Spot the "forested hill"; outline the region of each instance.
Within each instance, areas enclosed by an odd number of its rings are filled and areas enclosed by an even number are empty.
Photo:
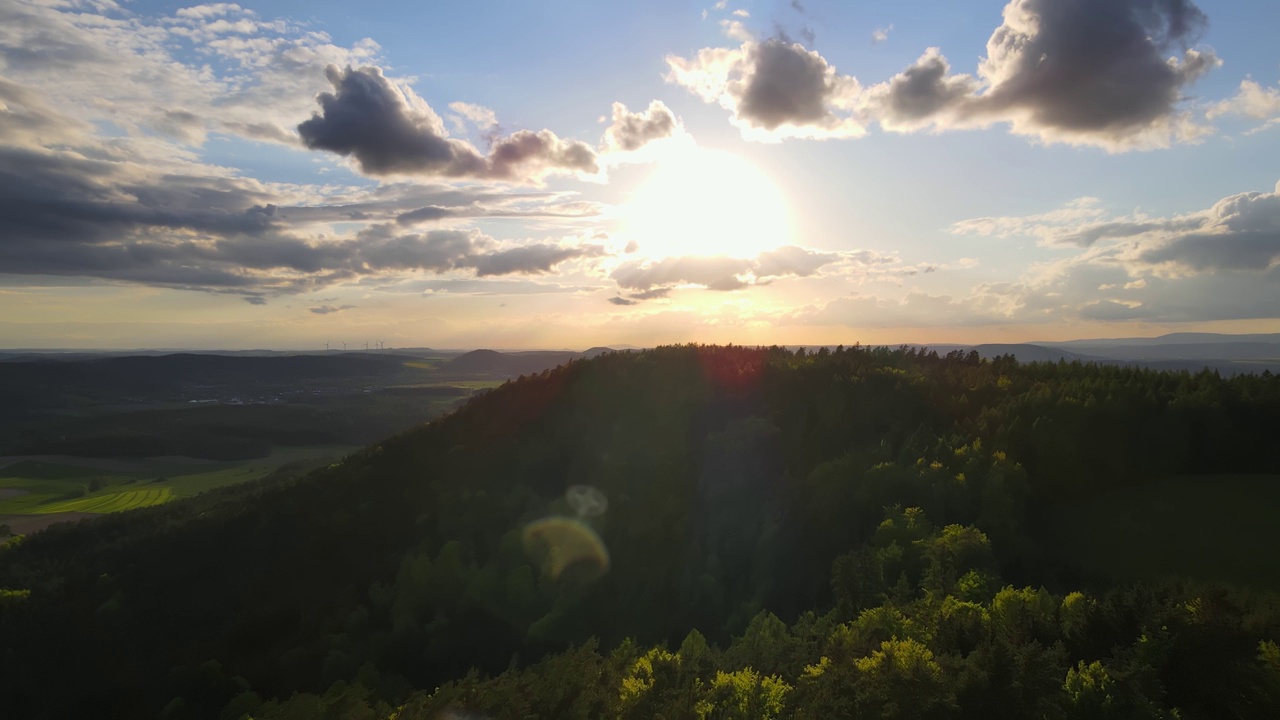
[[[1218,587],[1162,547],[1139,548],[1171,577],[1131,577],[1088,563],[1052,530],[1075,509],[1176,479],[1202,492],[1207,509],[1236,478],[1279,474],[1280,380],[1269,375],[1233,377],[1060,363],[1020,365],[1011,359],[857,347],[815,352],[686,346],[582,359],[481,394],[447,417],[380,443],[303,479],[249,484],[171,504],[53,528],[0,549],[0,697],[5,717],[328,718],[1137,718],[1280,718],[1280,607],[1266,573],[1268,527],[1252,528],[1257,571]],[[1181,532],[1200,553],[1240,553],[1218,533],[1240,522],[1203,513]],[[1123,520],[1138,523],[1149,508],[1138,505]],[[1277,503],[1275,493],[1239,504]]]

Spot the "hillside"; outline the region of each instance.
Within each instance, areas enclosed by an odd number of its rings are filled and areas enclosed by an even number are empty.
[[[1099,717],[1273,717],[1280,703],[1280,611],[1251,581],[1248,561],[1221,587],[1201,586],[1195,570],[1215,553],[1246,557],[1258,535],[1215,536],[1206,522],[1195,563],[1168,562],[1165,576],[1137,578],[1087,564],[1047,519],[1101,497],[1107,508],[1169,478],[1201,478],[1199,492],[1220,493],[1215,476],[1280,474],[1280,458],[1269,450],[1280,415],[1280,379],[1176,373],[867,348],[798,352],[691,346],[599,355],[477,395],[448,417],[392,437],[301,479],[275,478],[35,534],[0,550],[0,695],[16,718],[95,716],[196,718],[379,717],[432,720],[447,717],[884,717],[888,718]]]

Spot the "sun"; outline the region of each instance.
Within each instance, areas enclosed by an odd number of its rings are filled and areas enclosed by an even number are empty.
[[[625,207],[625,238],[637,244],[639,254],[652,258],[679,256],[710,256],[753,257],[761,252],[791,243],[790,218],[783,194],[769,176],[747,160],[729,152],[692,147],[685,147],[660,159],[655,170],[636,191]]]

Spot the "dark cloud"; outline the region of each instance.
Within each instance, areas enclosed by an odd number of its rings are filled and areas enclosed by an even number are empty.
[[[663,287],[650,289],[642,292],[632,293],[629,297],[636,300],[640,300],[663,299],[668,297],[672,288]]]
[[[608,302],[620,306],[632,306],[638,304],[638,301],[629,299],[618,296],[608,298]]]
[[[1179,110],[1184,88],[1219,62],[1212,53],[1189,49],[1207,24],[1204,14],[1189,0],[1012,0],[1004,9],[1004,23],[993,32],[977,77],[950,74],[945,58],[933,48],[897,77],[868,91],[867,110],[888,129],[913,130],[930,124],[942,129],[1008,121],[1018,133],[1036,135],[1046,140],[1093,144],[1115,149],[1165,145],[1173,139],[1191,139],[1201,132]],[[1169,61],[1172,52],[1182,52],[1181,60]]]
[[[325,305],[321,306],[313,307],[308,308],[311,313],[323,315],[338,313],[346,310],[353,309],[358,306],[350,305],[335,306],[329,305]]]
[[[246,296],[242,298],[242,299],[251,305],[260,306],[268,304],[266,298],[259,296]]]
[[[833,70],[821,56],[798,45],[778,40],[769,40],[753,46],[746,59],[752,69],[746,77],[738,105],[738,115],[753,125],[771,131],[784,124],[803,125],[818,123],[828,116],[826,105],[827,97],[834,89],[828,79]]]
[[[435,175],[450,177],[473,177],[486,175],[487,165],[483,157],[467,143],[445,137],[443,125],[438,118],[425,107],[413,108],[405,95],[383,76],[379,68],[371,67],[341,69],[329,65],[325,74],[336,92],[320,94],[317,98],[322,110],[296,127],[306,147],[355,157],[364,173],[376,175],[397,173]]]
[[[597,215],[601,212],[597,203],[574,201],[572,202],[549,204],[536,209],[515,210],[483,206],[477,203],[461,207],[447,207],[436,205],[431,205],[402,213],[396,216],[396,222],[407,225],[459,218],[529,218],[546,217],[577,218]]]
[[[476,230],[446,230],[401,234],[396,223],[371,226],[350,239],[325,239],[301,234],[257,183],[236,178],[169,175],[149,177],[129,164],[90,160],[72,153],[0,148],[0,274],[93,278],[212,291],[233,290],[249,294],[305,291],[366,276],[418,271],[440,272],[473,270],[480,275],[545,272],[567,259],[601,254],[601,246],[563,247],[546,243],[520,248],[500,249],[495,241]]]
[[[1014,132],[1048,141],[1095,145],[1114,151],[1165,146],[1176,141],[1193,141],[1211,130],[1196,123],[1182,106],[1187,87],[1220,62],[1211,51],[1193,49],[1208,21],[1191,0],[1012,0],[1004,8],[1002,24],[992,32],[976,76],[954,73],[938,48],[931,48],[900,74],[863,92],[855,78],[838,74],[822,55],[792,42],[779,27],[777,38],[761,42],[749,41],[734,49],[705,48],[690,58],[668,57],[668,79],[732,111],[734,123],[762,138],[860,136],[866,122],[879,121],[885,129],[907,132],[930,127],[941,130],[981,127],[1008,122]],[[874,34],[875,39],[887,37],[887,27]]]
[[[1267,231],[1219,232],[1213,233],[1195,232],[1176,235],[1159,246],[1142,250],[1138,257],[1142,262],[1153,264],[1171,263],[1196,271],[1239,270],[1268,270],[1280,262],[1280,230]]]
[[[1089,247],[1104,239],[1114,239],[1130,237],[1157,232],[1181,232],[1200,228],[1208,221],[1205,217],[1190,217],[1178,219],[1139,222],[1131,221],[1099,223],[1056,235],[1050,239],[1053,244]]]
[[[528,178],[539,178],[551,171],[567,171],[591,174],[600,172],[595,150],[583,142],[561,139],[549,130],[534,132],[522,130],[495,141],[490,151],[488,176],[499,179],[516,180]]]
[[[41,102],[34,93],[11,83],[0,82],[0,108],[14,121],[0,130],[0,167],[0,274],[15,276],[77,277],[238,294],[259,305],[267,294],[300,292],[374,276],[386,277],[417,271],[492,275],[545,273],[566,259],[601,255],[601,246],[559,246],[546,242],[524,247],[503,247],[480,231],[447,229],[405,234],[403,222],[390,222],[410,202],[461,216],[503,215],[559,215],[575,217],[598,210],[592,202],[564,201],[558,193],[495,193],[484,189],[394,185],[356,191],[349,202],[331,194],[332,207],[309,207],[282,203],[281,190],[235,175],[164,173],[145,164],[116,157]],[[358,220],[383,220],[352,236],[328,237],[328,227],[312,228],[313,224]],[[36,134],[86,142],[82,149],[47,149]],[[175,163],[166,167],[204,169]]]
[[[865,129],[852,115],[859,91],[857,79],[841,75],[820,55],[782,36],[760,42],[746,41],[740,48],[729,50],[707,48],[688,59],[672,56],[666,58],[670,70],[666,80],[685,86],[709,102],[717,102],[733,112],[734,122],[747,129],[762,132],[769,136],[834,137],[860,136]]]
[[[496,275],[521,274],[543,274],[552,272],[557,265],[571,259],[597,257],[604,254],[603,247],[594,245],[576,246],[566,246],[554,244],[533,244],[484,254],[474,255],[466,260],[466,265],[475,269],[477,276],[484,277]]]
[[[606,148],[623,151],[634,151],[653,141],[671,136],[676,131],[677,123],[674,114],[660,100],[653,100],[645,111],[631,113],[623,103],[614,103],[612,107],[612,123],[605,133],[603,143]]]
[[[979,85],[975,79],[966,75],[954,76],[950,74],[950,65],[934,47],[928,51],[914,64],[893,78],[888,83],[871,91],[874,102],[880,103],[880,120],[885,129],[907,130],[942,122],[940,115],[947,112],[951,116],[963,115],[965,110],[972,102]]]
[[[316,97],[322,109],[296,128],[306,147],[354,157],[364,173],[372,175],[401,174],[461,178],[537,181],[550,172],[575,172],[591,174],[599,171],[595,150],[583,142],[561,139],[549,130],[534,132],[523,130],[495,140],[487,158],[466,142],[447,137],[441,120],[422,100],[397,88],[377,67],[345,68],[328,67],[325,73],[335,90]]]

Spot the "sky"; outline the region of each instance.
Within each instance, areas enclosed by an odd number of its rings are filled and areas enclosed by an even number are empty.
[[[293,0],[208,4],[97,0],[6,0],[0,4],[0,348],[316,349],[345,346],[532,349],[679,343],[802,344],[1001,342],[1143,336],[1182,331],[1277,332],[1280,320],[1280,5],[1272,0],[954,0],[734,2],[441,2]]]

